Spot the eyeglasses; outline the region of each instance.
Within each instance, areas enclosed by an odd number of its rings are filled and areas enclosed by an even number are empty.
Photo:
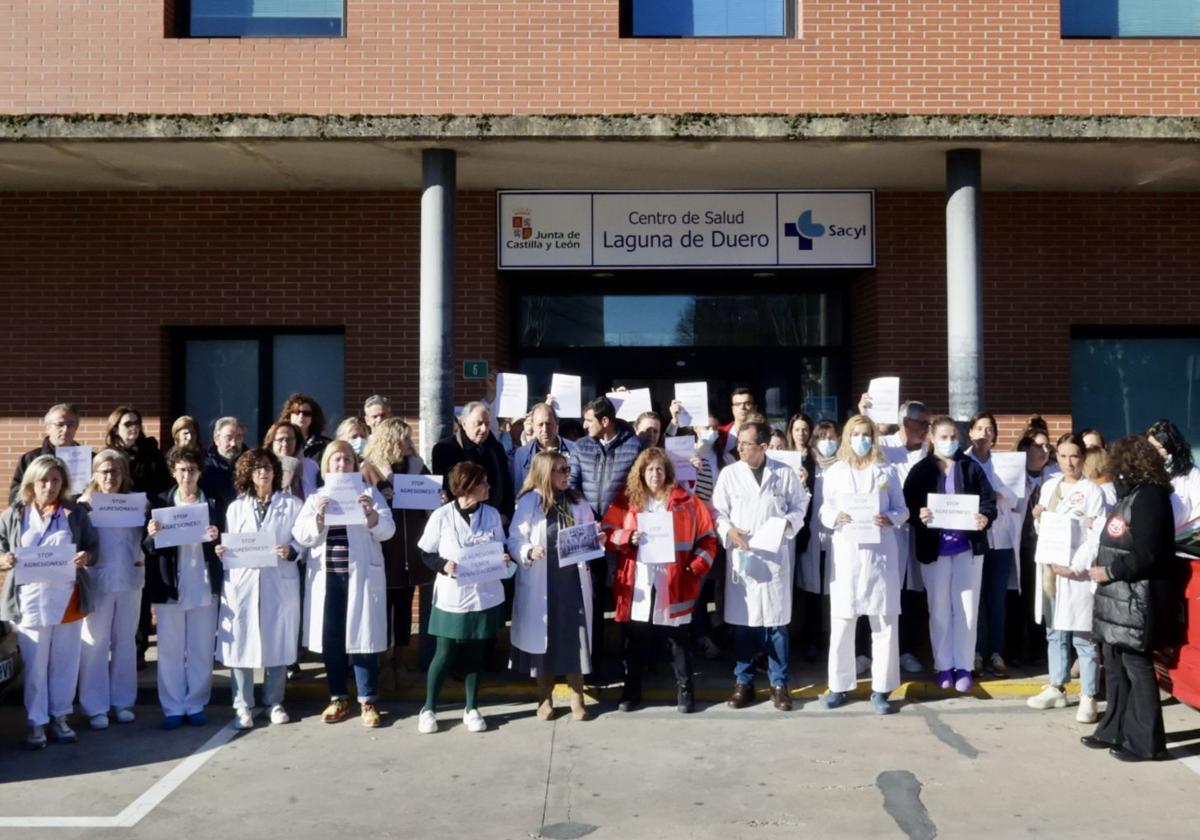
[[[175,468],[174,473],[181,473],[186,475],[197,474],[201,472],[199,468],[191,466],[184,466],[180,465]]]

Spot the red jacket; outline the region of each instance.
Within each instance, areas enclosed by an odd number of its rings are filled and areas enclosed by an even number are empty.
[[[718,546],[718,539],[710,513],[702,502],[682,488],[677,486],[672,489],[666,507],[673,515],[676,549],[676,562],[667,567],[668,611],[672,618],[690,614],[699,595],[703,577],[712,566]],[[637,527],[636,517],[638,512],[622,493],[609,508],[602,521],[609,547],[617,554],[618,560],[613,583],[617,622],[630,622],[636,569],[637,548],[629,542]]]

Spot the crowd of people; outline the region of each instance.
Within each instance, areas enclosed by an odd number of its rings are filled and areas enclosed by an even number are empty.
[[[586,403],[581,422],[556,417],[552,396],[502,426],[485,400],[466,404],[426,465],[414,448],[410,426],[378,395],[327,437],[321,405],[307,394],[291,394],[259,445],[246,447],[244,425],[232,416],[215,421],[207,450],[193,417],[175,420],[167,448],[144,434],[142,414],[127,404],[114,410],[85,488],[76,496],[60,448],[74,446],[80,413],[65,403],[47,411],[43,444],[20,457],[0,525],[0,618],[16,625],[25,669],[26,747],[76,740],[70,721],[76,702],[93,730],[134,720],[138,673],[150,636],[157,636],[157,684],[163,729],[206,725],[215,660],[230,670],[237,728],[252,728],[261,709],[273,725],[290,721],[283,701],[303,648],[322,659],[330,698],[321,719],[333,724],[357,713],[364,727],[378,727],[381,673],[400,668],[400,651],[412,640],[414,600],[427,685],[417,731],[436,733],[438,701],[446,676],[456,669],[465,683],[464,727],[472,733],[488,728],[478,705],[479,682],[505,625],[511,623],[508,668],[536,681],[538,718],[552,719],[555,681],[565,678],[573,718],[588,719],[583,686],[621,668],[621,712],[640,707],[645,669],[669,658],[681,714],[694,711],[693,656],[715,658],[726,641],[733,655],[731,708],[754,703],[756,673],[765,669],[770,702],[781,711],[793,708],[788,675],[793,635],[805,661],[827,660],[826,709],[847,704],[860,676],[870,673],[870,708],[888,715],[903,672],[930,671],[940,688],[967,693],[985,672],[1004,677],[1012,660],[1047,661],[1048,683],[1028,704],[1040,710],[1066,707],[1074,657],[1080,681],[1076,720],[1100,725],[1081,741],[1128,761],[1161,757],[1166,745],[1150,653],[1170,636],[1179,573],[1173,530],[1200,515],[1200,471],[1180,430],[1168,420],[1107,446],[1095,429],[1052,436],[1036,414],[1018,436],[1019,470],[999,470],[998,421],[983,411],[961,425],[914,400],[902,404],[894,426],[873,423],[869,394],[842,425],[796,413],[779,429],[771,428],[747,388],[731,393],[731,423],[710,417],[685,427],[680,403],[625,423],[607,396]],[[74,581],[18,580],[29,549],[59,546],[72,553]],[[441,506],[432,511],[393,506],[393,476],[442,476]],[[189,507],[207,514],[194,543],[165,539],[164,510]],[[100,500],[145,493],[144,522],[115,525],[99,514]],[[272,548],[265,565],[233,565],[227,535],[258,535]],[[619,651],[605,651],[604,617],[610,609],[619,628]],[[350,512],[326,490],[348,482],[357,496]],[[1101,666],[1108,703],[1101,719]],[[949,524],[955,495],[964,513]]]

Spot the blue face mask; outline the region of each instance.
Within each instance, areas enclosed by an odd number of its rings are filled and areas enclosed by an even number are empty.
[[[357,457],[362,457],[368,439],[359,437],[349,440],[350,445]]]
[[[935,442],[935,449],[937,454],[945,458],[951,458],[957,453],[959,446],[957,440],[939,440]]]
[[[700,433],[697,438],[699,443],[706,446],[711,446],[718,440],[718,430],[710,428]]]
[[[855,455],[859,457],[864,457],[871,451],[872,445],[872,440],[870,436],[862,435],[853,435],[850,440],[850,448]]]
[[[836,440],[826,439],[821,439],[816,442],[815,447],[818,453],[823,457],[831,457],[837,452],[838,444]]]

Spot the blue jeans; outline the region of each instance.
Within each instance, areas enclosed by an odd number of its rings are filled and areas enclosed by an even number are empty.
[[[1014,561],[1013,549],[988,549],[984,555],[980,599],[980,612],[976,650],[986,660],[993,654],[1003,652],[1005,645],[1006,598]]]
[[[733,625],[733,635],[735,650],[735,663],[734,674],[737,684],[753,685],[755,672],[754,658],[757,653],[765,650],[768,660],[768,675],[771,686],[786,686],[788,682],[788,668],[790,649],[788,629],[787,625],[772,627],[752,627]]]
[[[230,668],[233,691],[233,705],[235,709],[249,709],[254,707],[254,680],[255,668]],[[282,703],[285,691],[287,667],[283,666],[265,667],[262,691],[263,706],[270,707]]]
[[[379,665],[378,653],[349,655],[346,651],[346,629],[349,575],[327,572],[325,597],[323,614],[322,647],[328,687],[332,698],[347,698],[347,679],[352,664],[359,702],[374,702],[377,698],[377,680]]]
[[[1054,630],[1050,629],[1046,633],[1050,685],[1063,686],[1070,681],[1070,645],[1073,644],[1080,664],[1080,677],[1082,694],[1092,697],[1097,697],[1099,686],[1099,658],[1091,633]]]

